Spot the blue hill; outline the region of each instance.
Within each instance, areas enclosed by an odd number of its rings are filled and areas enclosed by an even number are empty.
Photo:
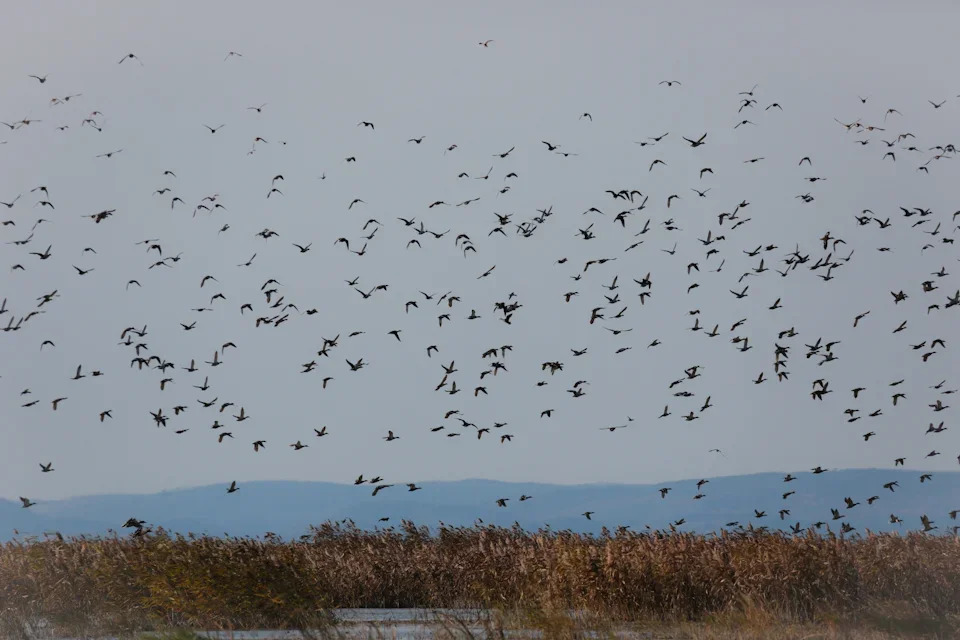
[[[423,491],[409,492],[404,485],[393,486],[371,497],[371,487],[317,482],[266,481],[242,483],[238,492],[228,495],[223,484],[144,495],[94,495],[39,503],[26,510],[17,502],[0,499],[0,540],[55,531],[68,535],[100,535],[119,528],[130,516],[179,532],[257,536],[270,531],[286,538],[305,534],[310,524],[350,518],[360,527],[373,528],[381,517],[389,517],[389,525],[406,519],[422,525],[471,525],[479,518],[485,523],[509,526],[516,522],[530,530],[544,526],[588,532],[627,524],[637,531],[643,527],[664,528],[683,517],[682,531],[710,532],[734,521],[785,529],[796,521],[805,527],[817,521],[831,522],[831,508],[837,508],[858,531],[917,530],[922,513],[933,519],[942,533],[960,522],[949,519],[948,512],[960,508],[960,472],[939,472],[921,485],[919,471],[865,469],[832,471],[823,474],[799,473],[793,482],[783,482],[783,474],[771,473],[713,478],[700,491],[706,496],[696,501],[696,479],[649,485],[599,484],[561,485],[473,480],[422,483]],[[847,510],[843,499],[848,496],[862,504]],[[900,482],[894,494],[882,487],[889,481]],[[891,512],[904,519],[903,526],[889,523]],[[497,507],[497,498],[509,498],[506,509]],[[666,498],[661,498],[658,487],[672,487]],[[767,512],[764,518],[756,518],[754,508]],[[584,511],[594,511],[591,521],[581,515]],[[782,493],[792,490],[797,492],[784,500]],[[781,521],[779,509],[791,510]],[[880,496],[871,506],[866,503],[871,496]],[[520,503],[519,497],[525,494],[533,498]]]

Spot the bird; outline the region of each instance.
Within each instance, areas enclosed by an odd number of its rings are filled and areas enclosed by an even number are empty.
[[[376,485],[371,495],[375,496],[381,491],[387,488],[389,488],[393,486],[392,484],[379,484],[377,485]]]

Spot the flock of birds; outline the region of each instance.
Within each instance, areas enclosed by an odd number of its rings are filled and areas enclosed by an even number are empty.
[[[931,260],[937,264],[925,279],[900,286],[848,321],[856,330],[892,334],[891,347],[916,360],[909,375],[921,378],[922,364],[935,357],[950,358],[948,336],[927,336],[899,316],[890,327],[883,316],[912,306],[925,316],[960,312],[960,290],[950,281],[959,213],[911,205],[838,214],[835,228],[780,248],[776,240],[745,247],[739,238],[753,211],[747,198],[717,208],[716,225],[701,237],[684,233],[680,204],[709,198],[725,167],[704,166],[690,178],[689,192],[656,194],[656,174],[670,167],[658,150],[670,144],[679,153],[695,154],[712,140],[711,132],[668,132],[637,140],[651,187],[621,186],[596,193],[596,204],[582,210],[549,205],[528,213],[507,213],[510,189],[522,179],[509,160],[519,144],[571,159],[579,155],[550,140],[523,141],[504,149],[468,150],[447,142],[432,149],[454,162],[467,152],[494,159],[486,173],[453,172],[454,179],[483,189],[465,200],[423,202],[422,209],[357,220],[355,235],[293,241],[268,226],[255,233],[265,247],[246,260],[195,274],[205,304],[180,310],[189,317],[177,324],[128,323],[115,327],[120,349],[128,351],[130,374],[78,364],[64,383],[45,383],[44,389],[17,388],[15,411],[71,412],[71,396],[100,376],[147,375],[156,383],[157,404],[143,410],[143,417],[175,437],[213,438],[218,444],[239,441],[259,453],[280,444],[296,455],[336,431],[319,425],[292,443],[276,443],[268,434],[266,417],[249,413],[239,398],[229,399],[217,392],[217,374],[244,345],[226,341],[176,363],[147,341],[192,331],[210,315],[233,313],[260,330],[277,329],[330,311],[291,298],[278,278],[264,278],[257,301],[237,301],[216,275],[261,266],[283,252],[339,251],[349,260],[377,254],[379,243],[402,243],[412,253],[450,242],[459,260],[481,260],[485,253],[508,251],[551,226],[557,218],[576,219],[582,255],[533,256],[554,265],[556,281],[540,283],[581,318],[582,331],[608,333],[620,342],[605,359],[643,348],[664,372],[664,409],[596,429],[611,432],[709,418],[714,397],[700,389],[707,367],[695,362],[676,364],[655,360],[665,337],[628,338],[643,331],[641,315],[663,296],[686,296],[691,301],[680,340],[726,340],[741,354],[757,349],[771,358],[751,383],[794,385],[817,403],[830,394],[846,397],[842,420],[861,425],[864,444],[880,436],[871,423],[885,408],[863,405],[863,399],[887,396],[891,409],[904,406],[903,378],[889,380],[889,391],[832,386],[829,375],[844,345],[830,336],[805,336],[783,315],[783,328],[770,343],[751,331],[751,317],[727,320],[695,302],[696,289],[706,286],[726,291],[734,304],[754,295],[753,282],[780,278],[783,295],[761,305],[771,315],[790,305],[789,286],[795,280],[817,278],[825,283],[842,276],[858,253],[880,252],[886,260]],[[423,383],[424,393],[447,394],[452,405],[435,427],[396,426],[380,435],[385,447],[420,427],[441,438],[496,439],[506,447],[516,438],[530,437],[531,421],[561,419],[563,402],[577,402],[589,394],[588,367],[577,367],[588,348],[575,347],[544,360],[536,371],[518,371],[511,363],[514,344],[496,344],[476,355],[480,373],[468,378],[438,339],[419,345],[420,362],[400,364],[419,372],[437,371],[437,380]],[[97,261],[110,239],[109,225],[131,212],[110,208],[82,214],[104,230],[102,246],[78,246],[57,232],[70,199],[51,181],[1,198],[3,251],[16,295],[0,304],[5,339],[26,341],[46,353],[65,341],[83,339],[69,329],[70,309],[57,308],[61,293],[81,279],[111,276],[110,266]],[[344,282],[360,304],[380,304],[376,313],[397,318],[398,326],[381,339],[402,344],[412,323],[439,337],[452,323],[477,322],[476,328],[507,326],[530,309],[520,295],[508,290],[492,303],[450,291],[421,291],[404,283],[370,283],[353,276]],[[847,135],[883,162],[912,162],[923,173],[958,154],[949,141],[921,141],[900,126],[901,111],[884,107],[876,120],[839,121],[838,135]],[[361,379],[368,367],[389,366],[358,354],[364,331],[352,329],[323,334],[297,370],[316,379],[317,394]],[[189,201],[178,186],[187,178],[170,168],[155,176],[161,184],[145,201],[176,216],[184,229],[199,218],[222,218],[209,241],[227,243],[244,216],[227,207],[228,197],[215,192]],[[7,143],[46,125],[67,106],[82,105],[77,127],[108,130],[106,117],[80,93],[60,93],[57,77],[30,74],[24,78],[54,92],[48,117],[3,121]],[[526,385],[545,399],[539,416],[517,416],[488,424],[477,422],[459,402],[464,395],[479,401],[496,393],[506,377],[508,385]],[[939,457],[950,395],[958,391],[945,380],[931,381],[921,408],[931,415],[919,449],[889,462],[895,467]],[[117,290],[127,296],[156,285],[160,272],[189,268],[192,256],[169,250],[178,237],[150,237],[136,243],[150,259]],[[757,127],[760,118],[774,117],[785,109],[755,86],[732,97],[731,128]],[[852,508],[868,508],[901,485],[895,479],[878,487],[875,496],[848,497],[820,522],[789,525],[793,532],[838,521],[844,533],[857,530],[846,518]],[[798,154],[794,161],[805,192],[790,197],[812,206],[817,185],[830,177],[815,175],[816,156]],[[386,491],[419,491],[420,485],[360,474],[353,481],[373,498]],[[744,518],[759,527],[771,515],[789,524],[792,474],[785,475],[781,509],[756,509]],[[456,228],[459,220],[441,212],[468,206],[473,220],[490,219],[485,239]],[[40,270],[56,273],[62,283],[51,290],[28,292],[16,278]],[[283,198],[287,179],[278,171],[264,177],[265,200]],[[684,289],[669,292],[655,286],[667,270],[689,281]],[[40,334],[33,328],[45,314],[57,314],[56,335]],[[485,260],[476,270],[476,280],[510,277]],[[100,162],[122,162],[125,146],[90,155]],[[76,422],[113,420],[112,406],[105,406],[94,416],[71,415]],[[355,125],[360,135],[385,136],[375,122],[362,120]],[[269,102],[242,108],[252,118],[269,118]],[[592,254],[594,240],[603,235],[621,248]],[[223,123],[196,124],[211,136],[230,136]],[[3,373],[5,386],[17,385],[16,364],[7,360]],[[136,54],[128,52],[116,64],[149,70]],[[593,113],[572,113],[572,126],[593,127]],[[642,268],[652,254],[669,263],[660,273]],[[427,136],[403,137],[403,144],[425,149],[432,143]],[[145,520],[131,518],[124,524],[138,535],[150,530]],[[505,509],[535,496],[501,497],[495,503]],[[359,196],[344,205],[352,217],[368,205]],[[884,231],[887,242],[871,247],[866,230]],[[272,142],[257,135],[246,154],[253,155]],[[658,91],[677,91],[683,83],[672,79],[659,82]],[[922,531],[938,530],[937,519],[921,517]],[[709,499],[704,478],[692,500]],[[55,472],[53,461],[40,461],[39,473]],[[764,155],[743,159],[744,165],[765,162]],[[224,490],[228,495],[243,489],[235,480]],[[933,480],[928,471],[915,478],[919,485]],[[931,112],[944,108],[947,102],[930,100]],[[662,486],[659,497],[671,500],[671,486]],[[343,158],[343,167],[358,163],[356,154]],[[389,300],[388,290],[401,290],[400,300]],[[231,50],[222,62],[244,57]],[[20,496],[24,509],[37,502]],[[869,98],[850,96],[867,108]],[[481,209],[491,200],[498,211]],[[814,476],[829,471],[813,465]],[[812,381],[797,383],[812,370]],[[64,133],[73,123],[55,126]],[[956,520],[957,509],[944,516]],[[889,522],[903,521],[893,512]]]

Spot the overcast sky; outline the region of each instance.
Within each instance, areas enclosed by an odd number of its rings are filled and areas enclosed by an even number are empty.
[[[762,4],[579,2],[254,3],[17,3],[6,8],[0,51],[0,121],[38,120],[0,134],[0,200],[16,204],[0,209],[0,254],[4,325],[33,311],[44,293],[60,294],[18,330],[0,334],[0,496],[39,499],[269,479],[349,481],[361,473],[397,482],[484,478],[554,482],[639,482],[815,467],[890,467],[897,456],[919,470],[956,469],[960,446],[953,408],[935,413],[928,404],[958,404],[955,348],[960,307],[943,308],[959,280],[954,230],[958,160],[954,153],[916,170],[960,136],[955,30],[960,11],[953,3],[815,2],[777,11]],[[147,351],[177,365],[173,372],[132,368],[133,347],[118,345],[124,327],[145,325]],[[255,327],[255,318],[277,316],[259,290],[270,277],[291,309],[284,325]],[[840,238],[831,281],[807,268],[826,256],[818,237]],[[615,214],[640,204],[612,198],[605,190],[637,189],[650,199],[620,227]],[[382,224],[362,257],[333,242],[343,236],[359,251],[371,217]],[[804,355],[819,337],[836,342],[833,362]],[[790,347],[785,382],[774,376],[774,342]],[[811,260],[783,278],[776,273],[796,246]],[[521,305],[507,325],[492,306],[513,292]],[[443,415],[454,408],[479,427],[508,423],[482,436]],[[554,213],[525,238],[515,227],[551,205]],[[459,395],[433,391],[453,360]],[[483,351],[512,344],[495,378]],[[811,381],[825,378],[832,392],[821,403],[810,398]],[[444,236],[418,235],[396,218],[412,218]],[[635,281],[650,272],[653,293],[642,306]],[[716,217],[745,201],[738,228]],[[236,342],[216,368],[203,364],[227,341]],[[702,365],[702,376],[668,389],[692,365]],[[366,300],[344,281],[358,277],[362,291],[389,284]],[[835,119],[886,129],[848,133]],[[204,195],[227,208],[193,214]],[[856,224],[863,208],[891,225]],[[755,87],[756,104],[739,111],[742,92]],[[932,215],[904,217],[898,206],[928,208]],[[340,334],[339,346],[318,357],[324,339]],[[158,429],[148,413],[162,408],[170,420]],[[736,281],[762,258],[768,271]],[[942,420],[950,430],[925,436],[928,423]],[[362,357],[370,366],[353,373],[344,361]],[[564,362],[554,377],[540,368],[545,361]],[[738,352],[733,336],[749,336],[750,351]],[[135,242],[158,238],[163,256]],[[459,233],[467,233],[476,251],[463,254]],[[618,258],[582,273],[587,259]],[[500,236],[495,213],[514,215]],[[435,303],[447,291],[460,298],[452,307]],[[99,225],[83,216],[116,209]],[[595,238],[585,241],[577,231],[592,223]],[[846,408],[859,409],[862,420],[848,424]],[[688,330],[696,320],[716,338]],[[53,245],[48,261],[29,254]],[[254,235],[267,227],[279,235],[266,240]],[[40,474],[40,463],[53,462],[56,473]],[[580,379],[586,396],[567,392]],[[705,246],[708,231],[726,240]],[[670,132],[658,144],[634,144]],[[588,323],[596,306],[607,318]],[[80,363],[87,378],[70,380]],[[896,305],[891,290],[910,296]],[[250,420],[233,419],[242,405]],[[758,245],[778,247],[748,256]]]

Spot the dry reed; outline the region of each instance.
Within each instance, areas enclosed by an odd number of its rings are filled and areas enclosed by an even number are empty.
[[[433,532],[407,522],[397,529],[373,532],[330,523],[311,528],[310,534],[290,542],[269,535],[263,539],[174,535],[161,530],[139,537],[76,538],[10,542],[0,547],[0,637],[22,637],[42,627],[48,632],[74,635],[131,633],[144,629],[191,628],[230,630],[246,628],[315,629],[331,625],[333,608],[488,608],[502,611],[575,612],[606,620],[662,622],[745,620],[751,618],[799,624],[871,616],[879,611],[896,612],[906,618],[947,620],[960,614],[960,539],[945,536],[878,534],[850,538],[828,535],[742,531],[710,536],[666,532],[582,534],[489,527],[443,527]]]

